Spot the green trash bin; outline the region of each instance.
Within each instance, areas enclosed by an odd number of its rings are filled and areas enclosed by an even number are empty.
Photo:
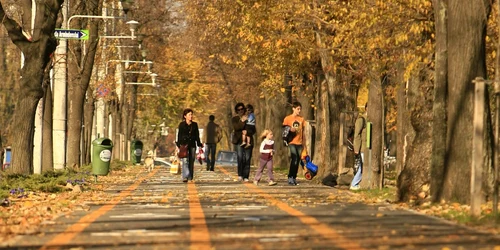
[[[107,175],[109,171],[110,164],[112,153],[113,144],[111,140],[107,138],[96,138],[92,143],[93,147],[92,154],[92,172],[94,176],[101,175]]]
[[[143,143],[139,140],[134,140],[132,141],[131,142],[131,160],[132,164],[140,164],[141,160],[143,145]]]

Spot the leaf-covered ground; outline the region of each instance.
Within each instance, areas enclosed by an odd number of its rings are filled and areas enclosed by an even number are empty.
[[[8,241],[18,235],[31,234],[37,234],[41,225],[51,223],[60,216],[68,216],[72,211],[85,210],[91,208],[86,204],[103,202],[111,200],[111,195],[103,191],[112,185],[131,183],[145,170],[140,167],[130,167],[117,171],[113,171],[110,175],[99,177],[97,184],[90,179],[83,186],[81,191],[70,186],[64,187],[65,191],[58,193],[31,192],[20,196],[12,195],[0,206],[0,242]],[[456,203],[448,203],[436,204],[424,203],[419,206],[403,203],[393,203],[396,208],[413,210],[420,213],[435,216],[495,233],[499,232],[492,215],[491,203],[483,205],[483,217],[473,220],[468,216],[469,206]],[[362,202],[368,204],[391,203],[391,190],[384,192],[369,192],[361,191],[353,193],[345,188],[341,188],[343,202]],[[339,197],[332,194],[333,201]],[[345,199],[352,199],[351,201]]]
[[[3,201],[3,203],[0,207],[0,243],[19,235],[28,234],[37,234],[41,225],[53,223],[53,221],[59,217],[68,215],[73,211],[89,209],[88,203],[99,203],[109,201],[112,197],[103,191],[109,186],[133,181],[140,172],[143,171],[141,167],[133,167],[111,172],[108,176],[102,176],[98,177],[98,182],[94,183],[93,177],[87,179],[86,183],[76,188],[70,186],[62,187],[65,191],[58,193],[30,192],[25,192],[21,195],[12,195]]]

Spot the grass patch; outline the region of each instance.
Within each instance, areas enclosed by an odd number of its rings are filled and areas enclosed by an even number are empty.
[[[478,218],[473,218],[475,217],[470,216],[468,212],[463,211],[449,210],[448,212],[444,213],[441,214],[441,215],[444,219],[451,220],[455,221],[461,224],[474,224],[478,222],[479,221]]]
[[[21,197],[27,195],[31,192],[36,192],[57,193],[64,190],[64,186],[68,183],[84,185],[90,181],[92,176],[89,166],[84,166],[77,171],[72,169],[48,171],[41,174],[26,175],[7,173],[5,172],[0,174],[0,198],[3,199],[10,196]]]
[[[450,210],[440,215],[445,219],[455,221],[460,224],[472,225],[477,226],[475,225],[488,226],[492,226],[496,228],[500,228],[500,218],[492,213],[485,213],[485,211],[478,217],[471,216],[469,211],[459,210]]]
[[[376,189],[362,190],[363,194],[369,198],[377,198],[383,200],[395,201],[396,199],[396,189],[391,187],[385,187],[381,189]]]

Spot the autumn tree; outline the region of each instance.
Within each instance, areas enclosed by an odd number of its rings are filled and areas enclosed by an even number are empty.
[[[0,1],[0,15],[3,24],[7,31],[13,43],[20,49],[24,56],[24,64],[21,70],[21,78],[17,101],[15,107],[15,111],[12,122],[12,130],[10,136],[15,135],[16,138],[12,140],[12,171],[16,173],[28,174],[32,173],[34,118],[36,109],[38,102],[43,95],[42,80],[43,82],[44,73],[57,44],[54,35],[57,17],[61,7],[63,0],[47,0],[37,2],[35,7],[31,1],[20,1],[15,3],[11,1]],[[37,12],[32,12],[33,7]]]
[[[433,197],[433,201],[448,200],[454,200],[464,203],[470,199],[470,188],[472,149],[472,140],[473,128],[471,123],[473,115],[473,87],[472,80],[477,77],[487,78],[486,57],[485,43],[487,22],[491,7],[491,1],[460,1],[434,1],[434,8],[436,15],[436,26],[439,31],[436,35],[436,44],[439,45],[436,64],[437,72],[436,90],[434,94],[437,100],[434,107],[434,122],[447,124],[441,126],[435,125],[433,160]]]
[[[68,49],[68,115],[67,130],[68,128],[67,141],[67,166],[71,167],[80,165],[80,159],[81,135],[83,120],[83,111],[85,100],[85,95],[87,91],[92,74],[97,45],[99,40],[98,25],[101,20],[91,20],[83,18],[76,18],[70,24],[71,28],[83,29],[88,27],[90,36],[87,45],[78,40],[68,42]],[[69,12],[70,16],[80,14],[84,14],[98,16],[99,12],[99,0],[92,0],[90,1],[80,1],[72,2]]]

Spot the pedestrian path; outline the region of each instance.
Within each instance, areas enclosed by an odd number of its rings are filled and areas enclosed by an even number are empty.
[[[182,183],[181,176],[169,174],[169,169],[157,167],[152,173],[145,172],[135,182],[122,186],[116,186],[106,191],[114,194],[114,199],[104,204],[92,204],[90,211],[78,211],[67,217],[60,218],[52,225],[44,226],[42,234],[18,237],[14,243],[4,247],[12,249],[181,249],[446,249],[491,249],[500,244],[498,236],[480,232],[431,217],[421,215],[408,211],[395,209],[388,204],[370,205],[352,202],[357,194],[324,186],[319,186],[303,180],[300,186],[288,186],[284,177],[278,180],[278,186],[256,185],[236,181],[235,167],[218,167],[215,172],[203,171],[203,167],[196,166],[195,182]]]

